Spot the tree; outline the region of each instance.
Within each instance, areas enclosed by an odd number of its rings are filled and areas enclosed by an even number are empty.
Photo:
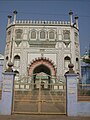
[[[89,43],[89,48],[88,55],[85,57],[83,57],[83,62],[88,63],[86,64],[90,64],[90,45]]]

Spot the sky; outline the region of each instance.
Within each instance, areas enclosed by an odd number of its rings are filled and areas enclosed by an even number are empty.
[[[88,48],[89,50],[90,38],[90,0],[0,0],[0,53],[4,54],[5,47],[6,41],[6,34],[7,16],[9,15],[13,16],[13,11],[16,10],[17,10],[18,14],[17,15],[17,20],[52,20],[65,21],[69,21],[69,14],[68,14],[71,9],[73,12],[73,22],[74,20],[75,14],[77,14],[79,18],[79,30],[80,38],[79,36],[80,42],[80,51],[81,55],[85,54],[85,52]]]

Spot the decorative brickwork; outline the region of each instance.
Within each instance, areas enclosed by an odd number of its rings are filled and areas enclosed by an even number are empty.
[[[40,57],[42,58],[40,58],[33,60],[29,67],[28,72],[29,75],[31,76],[32,75],[35,68],[41,65],[43,65],[47,67],[49,70],[50,68],[51,75],[54,76],[56,75],[56,69],[54,64],[51,60],[44,58]]]

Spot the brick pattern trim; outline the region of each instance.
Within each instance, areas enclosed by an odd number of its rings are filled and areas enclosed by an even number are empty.
[[[49,68],[51,72],[51,73],[52,76],[56,76],[56,69],[54,64],[51,59],[50,61],[49,58],[45,58],[41,57],[42,58],[37,58],[31,62],[28,70],[28,75],[31,76],[32,76],[33,72],[35,68],[41,65],[43,65]]]

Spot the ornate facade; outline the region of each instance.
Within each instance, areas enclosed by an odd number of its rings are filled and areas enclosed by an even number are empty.
[[[10,61],[14,63],[13,69],[17,74],[22,75],[30,75],[43,72],[44,73],[53,76],[63,76],[68,70],[68,65],[71,61],[74,65],[74,70],[76,73],[80,73],[80,56],[79,37],[78,18],[79,17],[75,16],[75,22],[74,24],[72,18],[73,12],[71,11],[69,12],[69,16],[70,20],[68,21],[34,21],[30,20],[26,21],[22,20],[22,21],[16,19],[17,12],[15,10],[14,13],[14,19],[15,20],[11,21],[11,16],[8,16],[8,24],[6,30],[6,39],[5,58],[5,62],[4,69],[8,68],[7,67],[7,63]]]

